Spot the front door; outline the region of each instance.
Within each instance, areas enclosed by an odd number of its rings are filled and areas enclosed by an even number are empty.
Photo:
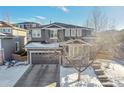
[[[50,30],[50,39],[58,39],[58,36],[57,38],[58,34],[58,30],[56,29],[52,29],[54,30]]]

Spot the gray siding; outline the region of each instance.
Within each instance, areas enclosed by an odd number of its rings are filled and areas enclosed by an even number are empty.
[[[91,30],[82,30],[82,37],[85,37],[91,35]]]
[[[90,30],[86,30],[82,29],[82,36],[80,37],[75,37],[69,36],[71,37],[65,37],[64,35],[64,40],[67,41],[67,40],[76,38],[83,39],[83,37],[85,37],[91,35],[91,31]],[[63,34],[65,35],[65,31],[67,30],[64,30]]]
[[[2,39],[1,43],[2,47],[4,50],[4,56],[6,60],[12,58],[12,54],[15,50],[16,44],[15,43],[15,39]]]
[[[45,29],[41,30],[41,38],[36,38],[32,37],[32,36],[31,34],[32,40],[31,41],[39,42],[44,41],[49,41],[50,36],[48,35],[50,34],[49,31],[50,30],[43,30]]]
[[[58,30],[58,41],[63,41],[64,39],[64,31],[66,30]]]
[[[24,48],[24,43],[25,37],[23,36],[19,36],[19,40],[18,38],[19,41],[20,49]]]
[[[71,39],[78,38],[83,39],[81,38],[87,36],[91,35],[91,31],[90,30],[86,30],[82,29],[82,36],[80,37],[65,37],[65,33],[66,29],[60,30],[58,30],[58,40],[57,41],[55,40],[51,40],[50,37],[50,30],[46,30],[44,28],[41,32],[41,38],[33,38],[32,36],[32,41],[39,42],[43,41],[54,42],[54,41],[57,42],[58,41],[59,42],[65,40],[65,41]]]

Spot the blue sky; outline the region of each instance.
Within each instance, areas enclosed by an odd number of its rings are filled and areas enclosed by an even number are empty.
[[[94,8],[95,7],[87,6],[63,6],[59,7],[47,6],[26,6],[28,7],[24,6],[2,6],[4,7],[0,7],[0,20],[3,20],[4,18],[3,16],[7,14],[8,13],[10,17],[10,21],[13,23],[22,22],[27,21],[40,22],[43,24],[46,24],[50,22],[50,19],[53,22],[61,22],[75,24],[80,25],[84,25],[86,23],[86,19],[87,19],[91,12]],[[119,6],[117,7],[112,6],[110,7],[105,6],[107,7],[99,7],[109,18],[110,19],[114,20],[117,28],[124,28],[124,11],[123,13],[124,7]]]

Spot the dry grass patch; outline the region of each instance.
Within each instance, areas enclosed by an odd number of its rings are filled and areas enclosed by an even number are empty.
[[[96,59],[112,59],[113,57],[111,53],[107,51],[99,51],[96,57]]]

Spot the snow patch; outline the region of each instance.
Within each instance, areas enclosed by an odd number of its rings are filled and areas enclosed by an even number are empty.
[[[52,49],[59,48],[59,43],[55,43],[47,44],[41,44],[41,42],[32,42],[28,44],[24,47],[29,48],[37,48],[48,49]]]
[[[60,86],[63,87],[102,87],[102,85],[97,78],[95,73],[94,72],[93,68],[91,67],[90,67],[83,72],[81,74],[81,81],[78,82],[77,79],[77,71],[73,68],[66,68],[61,66],[60,69]]]
[[[11,87],[15,85],[16,83],[28,68],[30,66],[28,65],[17,65],[19,66],[15,66],[8,68],[6,67],[8,66],[0,66],[0,87]]]
[[[116,87],[124,87],[124,65],[120,64],[120,62],[111,60],[100,60],[102,65],[102,69],[103,69],[105,73],[108,77],[114,84]]]

